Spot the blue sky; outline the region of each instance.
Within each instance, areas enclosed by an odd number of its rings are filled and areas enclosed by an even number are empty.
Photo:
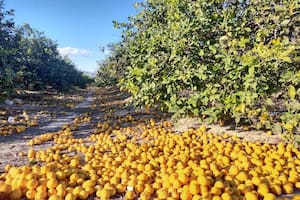
[[[120,30],[114,29],[112,22],[113,20],[122,21],[126,21],[128,16],[134,16],[137,10],[133,6],[135,2],[141,2],[137,0],[50,0],[5,0],[5,9],[15,9],[15,22],[19,25],[26,23],[30,24],[34,28],[45,33],[45,35],[54,40],[57,41],[61,54],[69,56],[80,70],[93,72],[97,70],[98,66],[97,61],[101,61],[104,57],[104,55],[99,49],[99,47],[105,46],[109,43],[119,41],[121,38],[121,34]]]

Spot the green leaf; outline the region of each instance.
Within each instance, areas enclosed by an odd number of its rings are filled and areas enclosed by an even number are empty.
[[[267,98],[265,102],[266,102],[266,105],[271,106],[275,105],[274,104],[271,98]]]
[[[177,100],[176,94],[173,94],[170,99],[170,103],[173,104],[175,104]]]
[[[283,61],[290,63],[292,62],[290,57],[288,56],[280,56],[279,59],[281,59]]]
[[[209,48],[212,52],[214,54],[216,54],[217,51],[216,46],[212,45],[210,45]]]
[[[197,105],[197,99],[195,98],[191,98],[190,101],[189,101],[193,108],[194,106],[194,109]]]
[[[284,131],[283,130],[280,124],[278,123],[277,123],[273,126],[272,131],[274,134],[280,134]]]
[[[248,27],[244,29],[246,32],[251,32],[252,30],[252,29]]]
[[[289,24],[290,20],[288,19],[284,20],[280,23],[282,26],[285,26]]]
[[[229,38],[225,35],[221,37],[220,38],[221,42],[223,40],[227,40]]]
[[[204,56],[204,54],[205,54],[203,49],[202,48],[199,52],[199,56]]]
[[[255,66],[251,66],[250,68],[249,66],[248,72],[250,76],[253,76],[255,72]]]
[[[199,115],[199,110],[200,109],[196,108],[192,110],[192,113],[196,115]]]

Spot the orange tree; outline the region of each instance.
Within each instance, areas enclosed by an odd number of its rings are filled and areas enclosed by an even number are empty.
[[[210,122],[233,119],[237,124],[242,122],[254,124],[259,128],[273,129],[274,132],[291,132],[299,130],[300,112],[299,99],[300,91],[299,86],[300,80],[299,61],[299,4],[297,0],[284,0],[280,1],[268,0],[235,0],[231,1],[217,0],[189,0],[185,1],[173,0],[149,0],[146,2],[135,5],[140,8],[137,15],[130,18],[128,23],[120,23],[116,25],[123,29],[123,44],[127,49],[124,75],[119,77],[121,87],[131,92],[136,105],[159,105],[176,116],[185,115],[196,115]]]
[[[12,18],[13,16],[13,10],[7,10],[9,11],[4,10],[4,5],[3,0],[0,0],[0,89],[5,88],[5,91],[0,91],[1,93],[8,92],[10,91],[10,87],[13,83],[13,77],[12,79],[13,74],[11,69],[11,65],[10,61],[12,58],[11,56],[15,51],[14,47],[15,43],[13,39],[13,37],[14,23]]]

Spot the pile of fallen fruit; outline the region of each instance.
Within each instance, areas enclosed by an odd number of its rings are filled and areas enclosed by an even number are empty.
[[[137,115],[114,115],[118,111],[111,107],[104,108],[104,103],[100,109],[92,104],[92,108],[105,113],[101,120],[93,125],[94,130],[83,137],[76,137],[74,133],[82,123],[91,123],[92,117],[87,113],[77,116],[72,123],[62,126],[60,130],[55,132],[47,132],[28,141],[29,148],[28,152],[20,152],[19,156],[27,156],[28,164],[17,166],[6,165],[4,173],[0,174],[0,200],[9,199],[16,200],[21,199],[38,200],[47,199],[52,200],[99,199],[103,200],[108,199],[170,199],[195,200],[199,199],[216,200],[262,200],[285,199],[282,194],[290,194],[292,199],[300,199],[300,196],[294,193],[300,188],[300,150],[289,144],[272,144],[256,142],[247,142],[237,137],[226,134],[219,135],[207,132],[206,127],[202,126],[179,133],[174,131],[172,123],[161,119],[154,112],[153,119],[142,119]],[[34,147],[51,142],[47,149],[38,149]]]
[[[271,200],[282,194],[291,194],[296,188],[300,188],[300,151],[292,146],[281,143],[277,145],[245,142],[236,137],[230,137],[225,134],[221,136],[206,133],[206,129],[203,125],[197,129],[190,129],[181,134],[172,132],[170,122],[155,123],[153,119],[148,123],[142,123],[135,127],[113,129],[110,135],[104,130],[112,127],[106,126],[100,126],[101,132],[94,133],[85,138],[74,138],[72,131],[80,119],[76,119],[74,123],[55,133],[46,133],[30,141],[30,145],[40,144],[46,141],[53,140],[55,145],[45,150],[36,151],[31,148],[26,154],[30,162],[35,164],[17,167],[6,165],[6,172],[0,175],[0,199],[20,199],[24,196],[28,199],[48,199],[52,200],[63,199],[85,199],[95,195],[101,199],[110,199],[121,195],[128,199],[194,199],[221,199],[225,200],[234,199],[260,199]],[[125,116],[122,121],[135,121],[131,116]]]

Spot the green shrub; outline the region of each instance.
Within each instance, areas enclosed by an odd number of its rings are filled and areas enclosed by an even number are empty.
[[[173,113],[175,117],[183,115],[196,115],[210,122],[234,119],[236,124],[243,123],[256,124],[257,128],[263,128],[277,130],[278,125],[288,132],[299,130],[299,86],[300,80],[299,61],[299,20],[299,12],[300,6],[297,0],[284,0],[280,1],[270,0],[235,0],[231,1],[213,0],[188,0],[184,1],[174,0],[150,0],[139,4],[139,13],[127,23],[118,24],[119,28],[124,28],[123,43],[126,48],[126,59],[124,75],[119,85],[132,93],[136,105],[161,105],[163,109]]]

